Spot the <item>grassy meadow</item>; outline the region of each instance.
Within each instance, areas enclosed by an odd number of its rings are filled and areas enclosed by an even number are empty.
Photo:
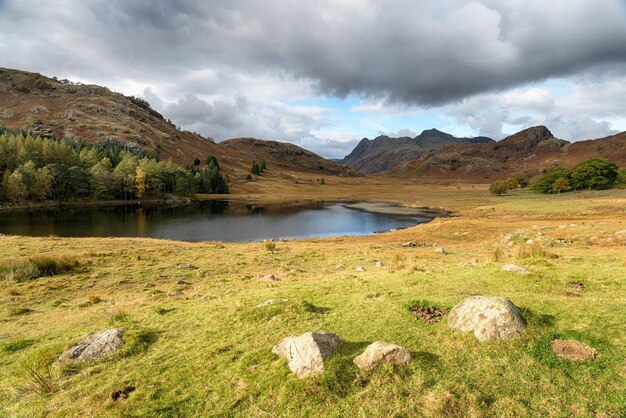
[[[0,236],[0,417],[59,416],[475,416],[620,417],[626,414],[626,234],[615,234],[626,229],[626,190],[541,196],[522,191],[506,197],[489,196],[486,185],[425,184],[399,179],[327,179],[323,186],[313,178],[280,187],[280,178],[270,178],[234,189],[236,196],[283,199],[296,198],[387,200],[418,206],[435,206],[455,210],[454,216],[407,229],[368,237],[351,237],[267,243],[191,243],[143,239],[106,239]],[[411,316],[407,308],[415,299],[448,309],[470,295],[505,296],[521,308],[528,323],[527,333],[518,340],[480,343],[473,335],[450,330],[445,319],[428,325]],[[298,380],[271,350],[283,337],[319,330],[337,333],[344,342],[338,354],[327,360],[323,375]],[[124,328],[126,344],[121,351],[96,363],[60,366],[53,360],[86,334],[113,327]],[[411,350],[413,361],[406,367],[385,366],[370,372],[360,372],[351,360],[377,339],[401,345]],[[553,337],[574,338],[597,349],[601,356],[593,362],[575,363],[556,358],[547,346]],[[126,400],[113,401],[109,393],[128,385],[137,387]],[[531,270],[530,276],[500,271],[504,263],[514,263]],[[42,260],[60,260],[58,268],[39,270]],[[574,281],[587,285],[582,291],[567,284]],[[178,269],[183,262],[194,265],[196,269]],[[265,306],[256,306],[270,299],[278,302]],[[277,281],[259,279],[271,273]]]

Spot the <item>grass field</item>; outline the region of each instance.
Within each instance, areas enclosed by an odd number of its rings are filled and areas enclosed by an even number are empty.
[[[237,196],[280,199],[301,198],[385,200],[453,209],[456,215],[404,230],[369,237],[277,242],[274,250],[264,244],[189,243],[141,239],[87,239],[0,237],[0,255],[5,273],[0,285],[0,416],[455,416],[494,416],[613,417],[626,416],[626,235],[615,234],[626,229],[626,190],[539,197],[526,192],[499,198],[489,196],[485,186],[427,184],[395,179],[326,179],[326,186],[307,179],[284,188],[272,177],[235,190]],[[521,339],[503,342],[479,342],[472,335],[451,331],[444,320],[428,325],[411,316],[406,306],[415,299],[450,308],[471,294],[508,297],[522,309],[530,327]],[[345,341],[337,355],[328,360],[323,375],[299,380],[270,349],[284,337],[319,330],[334,332]],[[70,367],[57,365],[53,360],[85,334],[113,327],[125,328],[126,345],[120,352],[99,362]],[[407,367],[385,367],[361,373],[351,361],[366,345],[379,339],[409,348],[414,359]],[[73,259],[81,263],[70,271],[23,281],[5,272],[34,256]],[[554,357],[547,345],[554,336],[575,338],[596,348],[601,356],[591,363],[572,363]],[[136,387],[127,400],[113,401],[108,394],[129,384]],[[528,276],[500,271],[500,266],[511,261],[532,271]],[[255,306],[271,298],[288,300],[263,307]],[[582,292],[567,285],[572,280],[586,283]],[[279,280],[269,283],[257,277],[273,273]],[[190,263],[198,269],[178,269],[180,263]],[[477,267],[468,263],[470,257],[479,260]],[[416,247],[401,246],[406,241],[416,242]],[[446,254],[435,253],[435,247],[444,247]],[[510,233],[512,245],[501,240]]]

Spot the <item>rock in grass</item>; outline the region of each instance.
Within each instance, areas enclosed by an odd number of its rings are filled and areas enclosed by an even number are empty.
[[[531,273],[530,271],[522,267],[518,266],[514,264],[506,264],[500,269],[503,271],[520,273],[526,275]]]
[[[441,247],[437,247],[436,249],[435,247],[435,252],[438,253],[440,253],[445,254],[446,253],[445,249]]]
[[[270,299],[256,305],[255,307],[258,308],[262,307],[267,306],[278,303],[283,303],[288,301],[288,299]]]
[[[272,350],[272,352],[287,359],[289,369],[300,378],[322,373],[324,369],[324,359],[333,355],[337,350],[341,342],[340,338],[334,334],[322,331],[317,332],[308,332],[299,336],[290,336],[285,338],[276,346]]]
[[[364,272],[366,271],[365,267],[361,266],[358,266],[354,269],[358,272]]]
[[[353,361],[356,366],[363,370],[370,370],[384,364],[388,363],[398,365],[405,365],[409,363],[411,359],[410,352],[405,348],[397,345],[379,341],[370,344],[363,353],[356,357]]]
[[[382,261],[376,261],[375,266],[375,267],[379,268],[384,266],[383,265]]]
[[[573,361],[588,361],[596,359],[599,355],[595,349],[575,340],[567,340],[555,339],[550,342],[550,347],[554,354],[558,357]]]
[[[191,264],[187,263],[183,263],[178,265],[178,269],[197,269],[197,267]]]
[[[519,309],[509,299],[498,297],[473,297],[465,300],[453,308],[448,315],[448,323],[449,327],[465,332],[473,332],[476,338],[481,341],[492,340],[506,340],[516,338],[522,335],[526,328],[526,324]]]
[[[472,258],[468,260],[468,262],[470,265],[475,266],[479,265],[479,262],[476,258]]]
[[[124,330],[120,329],[109,329],[97,333],[88,335],[77,345],[72,347],[59,357],[59,361],[73,361],[81,363],[98,359],[112,354],[118,351],[121,347],[125,345],[125,342],[122,338]]]

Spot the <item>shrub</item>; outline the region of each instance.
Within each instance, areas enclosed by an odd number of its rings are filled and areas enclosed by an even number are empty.
[[[506,181],[499,180],[490,185],[489,191],[493,194],[500,196],[506,194],[510,190],[508,186]]]
[[[266,242],[265,245],[265,249],[268,251],[274,253],[272,252],[276,251],[276,244],[273,242]]]
[[[616,164],[610,162],[604,158],[594,158],[580,163],[574,167],[570,175],[571,187],[576,190],[589,189],[606,189],[612,186],[616,181],[618,177],[618,168]]]

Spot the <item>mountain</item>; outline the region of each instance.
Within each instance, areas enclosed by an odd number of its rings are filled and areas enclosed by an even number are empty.
[[[329,175],[358,175],[354,171],[296,146],[286,143],[253,139],[238,139],[217,143],[196,133],[181,130],[155,110],[143,99],[125,96],[100,86],[80,84],[23,71],[0,68],[0,126],[25,130],[44,137],[66,138],[94,143],[109,140],[148,152],[162,159],[170,158],[177,163],[190,163],[197,157],[203,160],[210,155],[216,156],[225,172],[238,177],[247,175],[254,159],[267,161],[270,168],[279,167],[283,170],[299,172],[311,172]]]
[[[536,126],[524,130],[496,142],[474,144],[470,143],[449,145],[437,151],[431,151],[412,161],[405,162],[395,168],[392,173],[396,175],[413,176],[417,175],[451,179],[462,179],[480,181],[491,180],[507,177],[511,175],[529,178],[544,173],[557,166],[571,167],[583,160],[598,157],[605,157],[622,167],[626,166],[626,132],[604,138],[573,143],[557,138],[544,126]]]
[[[414,138],[409,137],[391,138],[387,136],[380,136],[372,140],[363,138],[350,154],[340,161],[344,165],[365,173],[376,173],[390,170],[402,162],[416,160],[430,151],[443,149],[446,145],[464,143],[481,143],[494,142],[489,138],[484,137],[468,138],[458,138],[436,129],[429,129]]]

